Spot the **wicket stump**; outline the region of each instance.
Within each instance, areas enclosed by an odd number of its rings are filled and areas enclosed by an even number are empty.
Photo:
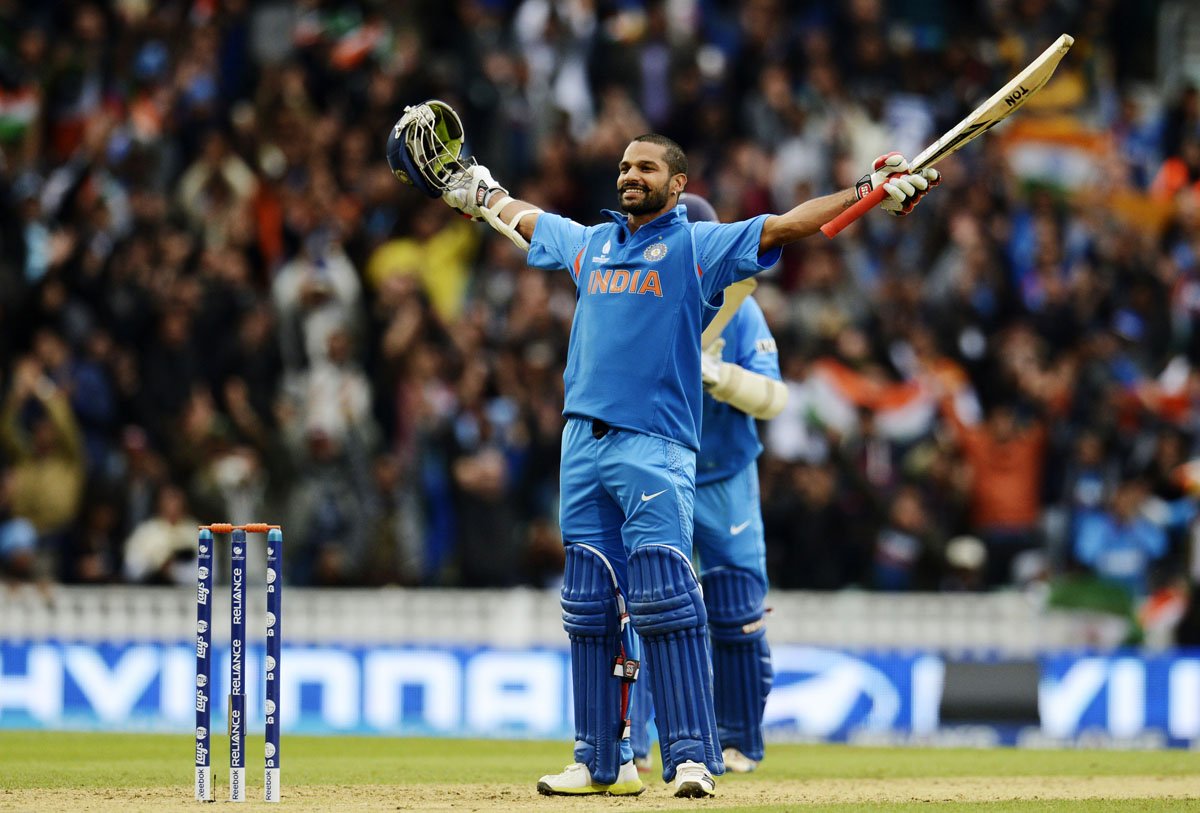
[[[279,701],[281,652],[282,534],[280,526],[257,523],[242,525],[219,523],[199,527],[197,591],[195,798],[200,801],[213,801],[210,753],[212,690],[212,614],[214,534],[231,533],[230,624],[230,682],[228,731],[230,740],[230,802],[246,801],[244,744],[245,730],[245,611],[246,533],[250,532],[267,533],[266,594],[267,598],[264,711],[265,717],[264,771],[264,800],[279,803],[281,791],[280,705]]]

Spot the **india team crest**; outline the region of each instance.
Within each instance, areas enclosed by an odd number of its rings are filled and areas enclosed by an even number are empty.
[[[644,250],[643,255],[647,261],[656,262],[662,260],[668,252],[667,246],[663,243],[659,242],[651,245]]]

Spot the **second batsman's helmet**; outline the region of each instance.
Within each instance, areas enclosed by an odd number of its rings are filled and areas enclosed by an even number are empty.
[[[679,199],[679,203],[686,208],[688,222],[720,222],[717,214],[712,205],[704,198],[695,194],[684,192]]]

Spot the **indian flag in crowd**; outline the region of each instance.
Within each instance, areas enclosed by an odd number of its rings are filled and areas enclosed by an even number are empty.
[[[10,143],[21,138],[37,117],[39,109],[39,99],[36,89],[31,86],[8,89],[0,86],[0,143]]]
[[[813,363],[806,384],[811,417],[843,435],[858,432],[860,410],[872,412],[879,435],[895,441],[904,442],[914,440],[931,431],[939,413],[939,394],[943,393],[949,398],[960,419],[968,425],[979,421],[980,407],[967,377],[955,368],[931,370],[929,376],[906,381],[891,381],[878,372],[860,372],[834,359],[824,358]]]

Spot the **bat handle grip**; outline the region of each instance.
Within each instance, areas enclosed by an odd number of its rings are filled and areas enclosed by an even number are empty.
[[[868,211],[883,201],[886,193],[882,185],[873,189],[865,196],[823,225],[820,230],[826,237],[831,239],[848,226],[862,216]]]

